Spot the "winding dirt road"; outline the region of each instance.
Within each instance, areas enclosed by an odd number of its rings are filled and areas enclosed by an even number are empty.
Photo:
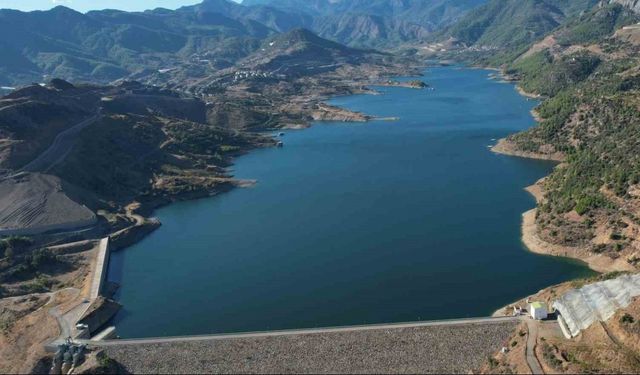
[[[46,150],[35,159],[22,168],[19,172],[41,172],[46,173],[58,164],[63,161],[72,149],[80,132],[97,121],[100,117],[100,109],[96,114],[85,120],[58,134],[49,148]]]

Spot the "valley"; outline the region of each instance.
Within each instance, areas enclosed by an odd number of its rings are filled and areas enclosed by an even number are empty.
[[[224,0],[206,0],[200,4],[172,10],[160,8],[143,12],[100,10],[82,13],[60,6],[47,11],[23,12],[1,8],[0,112],[0,358],[20,358],[1,362],[0,372],[42,372],[52,361],[42,348],[60,335],[55,317],[83,306],[94,272],[97,243],[108,236],[117,264],[130,257],[140,264],[180,251],[172,265],[198,260],[193,269],[206,265],[216,241],[226,240],[223,264],[256,247],[251,237],[228,222],[247,198],[274,182],[282,191],[264,196],[235,220],[250,228],[264,202],[285,201],[305,192],[312,197],[358,185],[361,199],[386,186],[386,192],[410,190],[406,213],[366,223],[350,218],[351,234],[370,227],[372,236],[351,244],[338,228],[326,229],[327,239],[307,243],[277,227],[255,225],[251,233],[278,245],[267,253],[296,263],[297,255],[285,253],[294,246],[324,255],[311,263],[329,262],[330,249],[377,250],[376,241],[397,252],[384,263],[391,266],[427,232],[441,228],[433,239],[448,233],[438,224],[421,217],[422,229],[411,231],[414,212],[437,217],[451,230],[460,224],[419,198],[424,190],[435,189],[430,196],[443,197],[469,187],[464,199],[450,199],[468,208],[452,210],[481,225],[467,223],[457,232],[484,239],[484,261],[468,255],[479,248],[445,240],[422,247],[460,256],[457,267],[475,261],[476,271],[463,274],[480,278],[482,266],[494,254],[502,276],[533,267],[543,275],[507,288],[504,280],[475,294],[492,307],[471,301],[462,307],[463,293],[445,303],[447,311],[434,313],[429,306],[398,302],[396,291],[388,294],[397,310],[351,298],[334,307],[353,304],[352,315],[298,307],[321,315],[271,320],[266,308],[260,325],[248,315],[241,323],[216,315],[215,323],[191,320],[197,327],[167,326],[173,335],[389,322],[484,315],[501,305],[522,297],[510,307],[538,300],[551,306],[557,297],[581,285],[637,272],[640,265],[640,170],[638,161],[640,18],[637,0],[521,0],[410,1],[246,0],[242,5]],[[497,337],[508,350],[497,351],[498,342],[475,351],[488,360],[450,371],[537,372],[525,359],[528,352],[545,372],[637,372],[637,299],[631,303],[569,341],[562,338],[556,325],[520,325],[508,339],[501,330]],[[124,278],[104,283],[103,298],[89,300],[88,311],[110,311],[106,314],[135,336],[162,335],[128,312],[144,292],[127,289],[154,277],[140,274],[129,264]],[[203,239],[218,232],[214,230],[173,232],[185,221],[162,213],[212,202],[234,202],[234,206],[190,214],[224,229],[202,249],[181,234]],[[511,180],[514,212],[502,212],[499,204],[475,213],[490,196],[479,173],[497,161],[505,163],[491,183]],[[484,132],[454,141],[469,148],[458,154],[453,144],[424,160],[426,150],[407,155],[417,139],[432,152],[440,146],[431,143],[447,131],[462,132],[465,126],[479,126]],[[329,198],[317,207],[300,199],[295,207],[311,207],[304,217],[305,228],[324,228],[344,215],[337,214],[314,223],[312,219],[334,205]],[[303,171],[331,163],[303,182],[291,170],[282,183],[270,168],[283,172],[291,161],[274,156],[293,152]],[[456,178],[453,169],[437,178],[437,171],[461,155],[475,156],[474,176]],[[120,369],[104,352],[130,362],[131,351],[92,352],[89,371]],[[488,77],[517,84],[521,101],[480,90]],[[526,124],[499,112],[483,114],[478,98],[491,98],[507,110],[522,111]],[[265,217],[284,224],[297,214],[280,204]],[[390,161],[401,159],[421,172],[409,172],[406,186],[391,186],[406,179]],[[422,280],[405,262],[393,280]],[[397,288],[404,291],[448,284],[445,274],[438,281]],[[543,165],[533,179],[508,168]],[[310,286],[305,274],[290,273],[291,285]],[[305,154],[300,145],[323,147],[324,155]],[[383,200],[391,213],[404,202],[396,197]],[[426,139],[418,125],[443,126]],[[595,276],[563,257],[581,261],[602,275]],[[269,268],[267,259],[250,274],[259,279]],[[527,190],[535,197],[536,209],[522,203],[531,198],[519,189],[533,183]],[[359,151],[363,154],[344,176],[340,168],[348,163]],[[347,213],[359,200],[355,196],[338,206]],[[502,224],[490,227],[493,210],[503,213]],[[437,181],[418,178],[423,172],[450,186],[439,191]],[[282,297],[278,308],[301,301],[307,299]],[[266,300],[256,310],[271,305],[273,316],[286,316]],[[470,70],[455,64],[494,69],[497,73]],[[362,212],[363,219],[385,204],[380,202]],[[378,283],[382,282],[391,270],[377,269]],[[355,105],[357,98],[366,98],[377,106]],[[551,259],[523,251],[520,240],[534,253],[556,256]],[[442,71],[451,73],[450,81],[437,82]],[[331,270],[337,283],[344,275],[340,268]],[[430,252],[404,254],[415,261]],[[406,107],[413,97],[425,101],[415,107]],[[466,87],[469,98],[449,90]],[[229,300],[230,307],[242,310],[243,302]],[[263,294],[275,296],[288,290],[284,287]],[[347,155],[335,146],[350,143]],[[386,221],[395,231],[385,238]],[[303,360],[299,367],[321,369]],[[329,293],[319,300],[340,301]],[[422,191],[411,191],[419,179]],[[354,345],[349,335],[338,339]],[[337,256],[347,263],[349,252]],[[287,181],[299,181],[290,191]],[[436,297],[440,290],[422,293]],[[119,293],[115,281],[124,283]]]

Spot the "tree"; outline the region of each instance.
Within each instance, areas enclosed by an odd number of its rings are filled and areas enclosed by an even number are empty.
[[[4,257],[8,259],[10,261],[12,261],[14,257],[14,251],[12,247],[9,246],[5,249],[4,253]]]

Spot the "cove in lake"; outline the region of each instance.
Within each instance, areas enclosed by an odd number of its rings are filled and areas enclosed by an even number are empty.
[[[284,149],[262,149],[238,158],[233,170],[237,178],[258,180],[256,187],[237,189],[213,198],[174,204],[155,212],[164,226],[134,246],[111,256],[109,278],[122,284],[117,297],[124,307],[115,320],[119,335],[126,338],[284,329],[487,316],[499,307],[552,284],[592,274],[583,264],[565,259],[541,256],[528,252],[521,243],[521,214],[536,204],[523,188],[551,172],[553,163],[496,155],[487,148],[494,140],[534,125],[529,111],[538,103],[519,96],[512,85],[488,80],[489,71],[448,67],[427,69],[424,79],[435,91],[384,87],[380,96],[361,95],[332,99],[331,104],[383,117],[401,117],[397,122],[343,123],[321,123],[309,129],[286,132]]]

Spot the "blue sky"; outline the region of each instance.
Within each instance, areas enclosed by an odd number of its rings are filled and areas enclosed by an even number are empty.
[[[25,11],[38,10],[46,10],[58,5],[62,5],[84,12],[91,10],[110,8],[108,9],[118,9],[130,11],[138,11],[160,7],[174,9],[186,5],[198,4],[202,0],[0,0],[0,8],[6,8],[17,9]]]

